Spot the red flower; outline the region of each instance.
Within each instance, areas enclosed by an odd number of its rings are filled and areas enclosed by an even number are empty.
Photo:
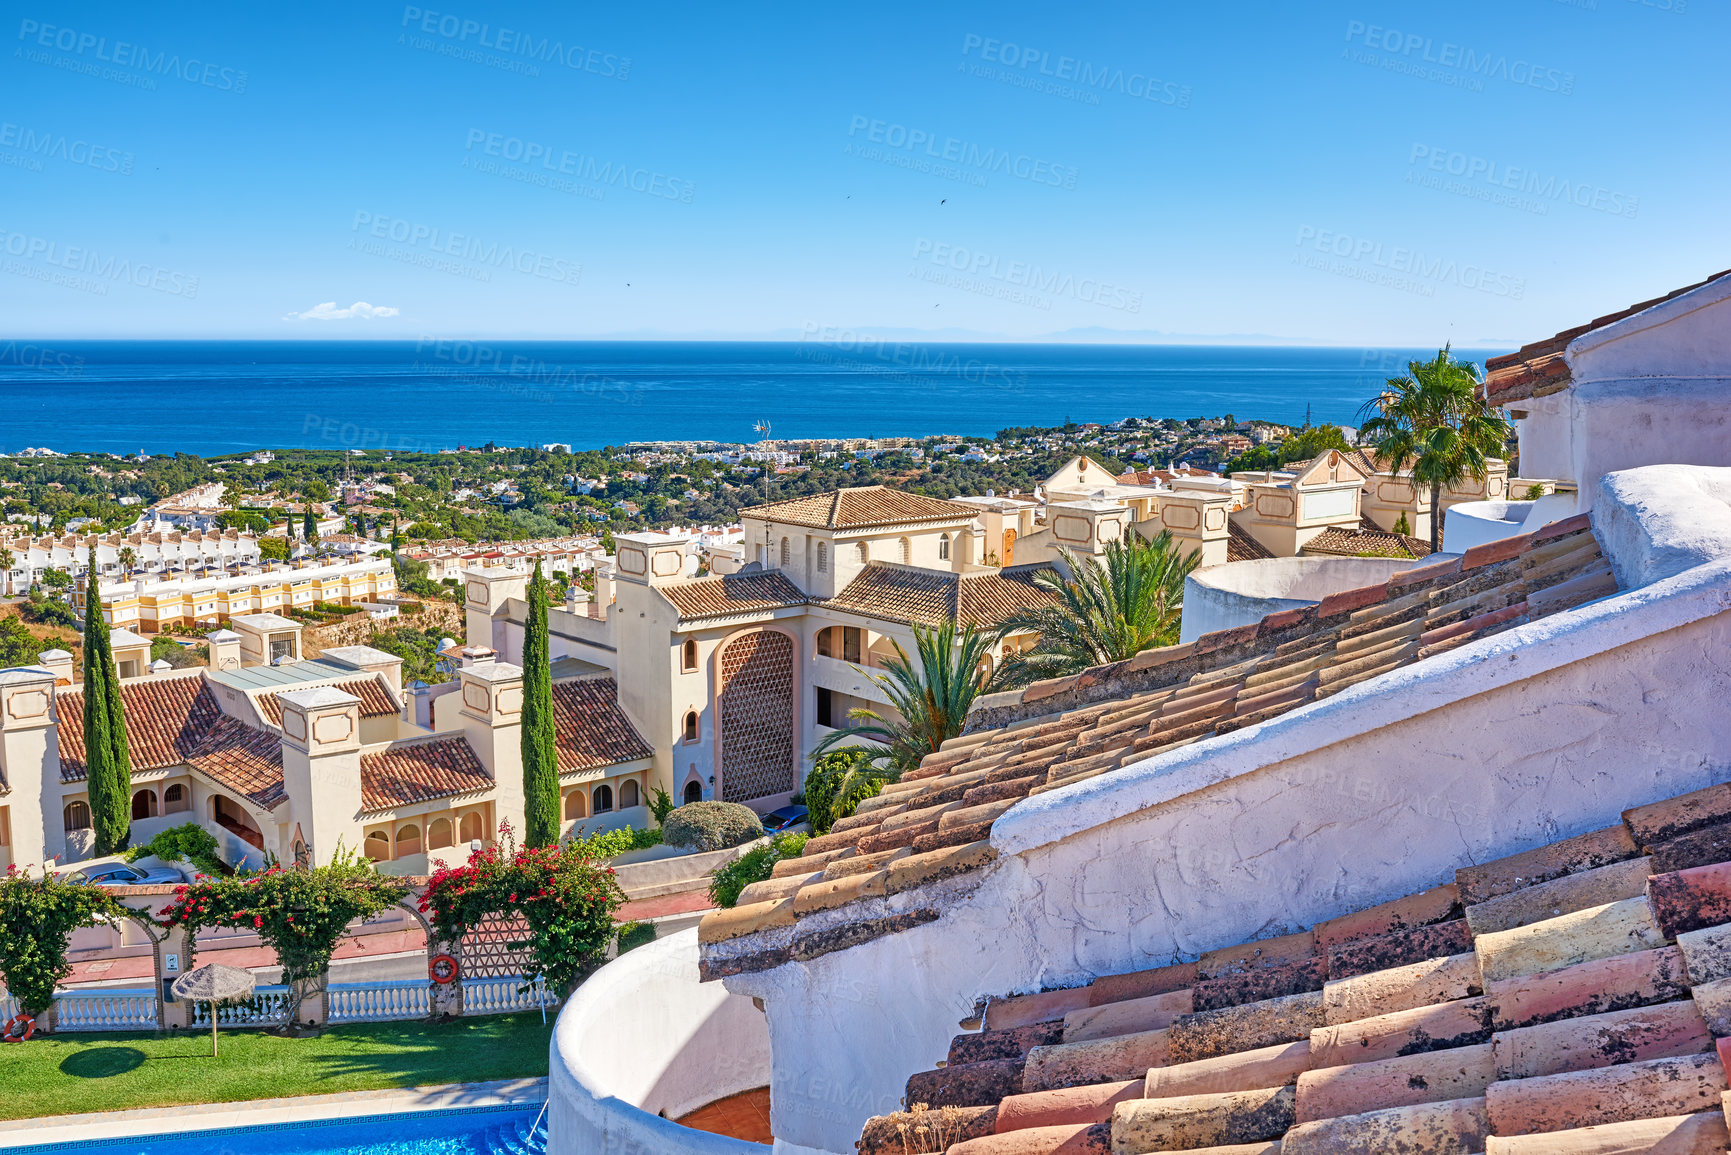
[[[263,924],[263,918],[255,915],[253,919],[253,924],[255,928],[261,928]]]

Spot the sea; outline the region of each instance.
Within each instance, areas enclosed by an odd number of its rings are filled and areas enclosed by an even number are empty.
[[[281,447],[425,452],[463,447],[567,444],[578,450],[653,440],[746,442],[772,438],[988,435],[1005,428],[1152,417],[1232,416],[1286,423],[1359,424],[1362,406],[1413,359],[1434,356],[1436,350],[1322,347],[1068,344],[954,344],[853,338],[780,342],[312,341],[24,341],[0,337],[0,454],[41,446],[59,451],[223,454]],[[1505,349],[1455,351],[1479,363]]]

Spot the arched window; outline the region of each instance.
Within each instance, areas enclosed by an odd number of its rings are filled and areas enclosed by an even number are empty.
[[[190,801],[187,789],[183,784],[172,784],[165,789],[163,797],[163,808],[166,813],[182,812],[190,809]]]
[[[131,819],[140,820],[157,816],[159,812],[158,801],[155,791],[148,789],[140,789],[133,794],[131,805]]]
[[[691,710],[686,713],[683,725],[683,740],[688,743],[697,742],[699,735],[699,717],[697,711]]]
[[[816,568],[818,573],[828,573],[828,542],[818,541],[816,549]]]
[[[449,848],[452,844],[453,825],[450,819],[442,817],[433,820],[428,827],[428,843],[429,849]]]
[[[63,810],[64,828],[67,832],[91,829],[91,816],[88,804],[81,800],[73,800]]]
[[[787,569],[791,564],[791,545],[789,537],[782,537],[780,547],[780,566]]]
[[[702,801],[702,785],[694,779],[687,782],[683,791],[683,803],[690,803]]]
[[[577,820],[587,817],[587,799],[585,791],[580,788],[569,792],[564,796],[563,814],[564,820]]]
[[[640,790],[637,782],[633,779],[628,779],[621,785],[619,799],[620,808],[622,809],[638,806],[640,802]]]
[[[682,647],[682,672],[695,672],[698,668],[698,644],[695,638],[685,640]]]
[[[898,548],[898,556],[900,563],[906,565],[911,563],[911,540],[907,537],[903,537],[899,539]]]
[[[363,852],[366,857],[374,861],[386,861],[390,859],[390,841],[388,835],[380,830],[365,835]]]
[[[459,838],[465,843],[481,840],[483,836],[483,820],[479,811],[471,811],[463,816],[460,822]]]
[[[410,824],[399,828],[396,834],[395,853],[397,857],[421,853],[421,839],[420,830],[417,825]]]
[[[827,657],[832,657],[832,631],[835,627],[826,627],[818,631],[816,641],[816,656]]]
[[[862,541],[856,544],[857,561],[862,565],[866,564],[869,560],[869,551],[867,543]]]
[[[938,545],[938,555],[940,560],[949,560],[951,556],[951,541],[950,536],[946,534],[940,537]]]
[[[598,815],[613,811],[613,792],[610,786],[603,784],[596,787],[593,792],[594,806],[594,813]]]

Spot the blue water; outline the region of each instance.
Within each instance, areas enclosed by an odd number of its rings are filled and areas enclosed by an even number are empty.
[[[1407,359],[1435,351],[1283,347],[874,343],[846,340],[783,342],[26,342],[0,338],[0,453],[43,444],[61,451],[220,453],[286,447],[414,450],[559,442],[585,449],[651,439],[757,440],[756,422],[769,422],[774,438],[989,434],[1005,427],[1153,417],[1238,416],[1299,424],[1309,408],[1314,421],[1356,424],[1359,408]],[[1503,350],[1459,350],[1474,361]]]
[[[511,1106],[470,1108],[344,1118],[262,1126],[190,1131],[167,1135],[12,1148],[9,1155],[237,1155],[395,1155],[541,1155],[545,1144],[545,1118],[530,1136],[540,1111]]]

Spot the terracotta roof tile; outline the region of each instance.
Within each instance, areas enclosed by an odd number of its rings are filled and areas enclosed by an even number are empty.
[[[1275,557],[1274,553],[1264,546],[1237,523],[1229,519],[1228,524],[1227,561],[1231,562],[1270,559]]]
[[[232,717],[222,716],[215,724],[196,752],[186,759],[187,764],[211,780],[267,809],[273,808],[285,798],[280,735],[271,731],[252,728]]]
[[[814,599],[814,604],[889,621],[934,625],[952,617],[962,624],[983,628],[995,626],[1023,610],[1035,610],[1054,604],[1054,596],[1033,583],[1033,576],[1041,567],[1019,567],[1010,570],[959,574],[872,561],[832,599]]]
[[[687,620],[765,611],[806,604],[806,595],[778,571],[717,577],[657,586],[657,591]]]
[[[917,522],[971,520],[979,513],[975,507],[882,486],[848,488],[741,509],[741,516],[764,517],[780,523],[831,529],[859,529]]]
[[[1501,405],[1559,391],[1569,386],[1572,381],[1564,352],[1569,343],[1579,336],[1626,318],[1731,274],[1731,270],[1726,270],[1695,283],[1561,332],[1540,341],[1529,343],[1514,353],[1489,359],[1486,363],[1486,392],[1492,404]]]
[[[850,849],[863,856],[906,848],[916,855],[989,839],[991,823],[1016,800],[1114,770],[1161,751],[1273,718],[1434,653],[1511,627],[1535,615],[1530,600],[1604,564],[1596,541],[1583,525],[1569,537],[1548,539],[1543,551],[1524,538],[1524,550],[1459,573],[1451,566],[1428,567],[1424,581],[1386,582],[1329,596],[1309,614],[1282,614],[1205,636],[1159,660],[1135,659],[992,697],[969,720],[982,731],[952,744],[804,848],[811,866],[789,865],[788,873],[822,867],[824,854]],[[1456,890],[1439,891],[1351,927],[1328,927],[1335,963],[1344,974],[1378,969],[1466,949],[1466,924],[1431,925],[1459,917]],[[1321,989],[1313,968],[1295,967],[1279,975],[1207,989],[1209,1002],[1249,999],[1254,991]],[[786,957],[770,952],[752,966],[772,966]],[[822,910],[847,905],[825,890]],[[884,573],[898,577],[921,572],[883,566]],[[1221,977],[1205,967],[1204,979]]]
[[[1420,559],[1433,553],[1428,542],[1415,536],[1384,531],[1365,518],[1358,529],[1348,530],[1337,527],[1325,530],[1304,544],[1300,552],[1306,556],[1382,557]]]
[[[374,674],[369,677],[329,683],[309,683],[304,686],[295,686],[297,690],[329,685],[361,698],[360,714],[364,717],[379,717],[400,714],[402,709],[382,675]],[[258,694],[254,699],[265,721],[280,729],[282,722],[282,708],[278,691],[266,691]]]
[[[133,770],[154,770],[184,764],[209,733],[222,713],[201,675],[133,681],[122,684],[121,693]],[[56,706],[61,779],[65,782],[81,781],[85,778],[83,716],[83,688],[57,691]]]
[[[465,738],[457,737],[396,747],[361,756],[362,811],[367,812],[490,789],[494,783]]]
[[[1728,1094],[1731,1032],[1731,859],[1647,879],[1627,827],[1617,826],[1457,871],[1455,881],[1296,933],[1206,952],[1199,962],[1097,979],[1086,986],[991,1000],[982,1033],[957,1036],[942,1067],[908,1077],[908,1103],[955,1104],[950,1148],[899,1141],[913,1115],[898,1113],[866,1122],[861,1152],[933,1151],[1031,1154],[1066,1151],[1213,1150],[1375,1154],[1385,1151],[1578,1153],[1631,1150],[1723,1151],[1729,1139],[1720,1107]],[[1702,791],[1629,811],[1628,825],[1666,833],[1718,816],[1718,791]],[[1566,908],[1598,893],[1622,894],[1644,879],[1647,893],[1584,910]],[[1321,978],[1321,993],[1286,989]],[[1516,929],[1472,931],[1515,919]]]
[[[652,756],[652,751],[617,701],[617,685],[611,677],[556,683],[553,690],[556,745],[560,774],[567,774]]]

